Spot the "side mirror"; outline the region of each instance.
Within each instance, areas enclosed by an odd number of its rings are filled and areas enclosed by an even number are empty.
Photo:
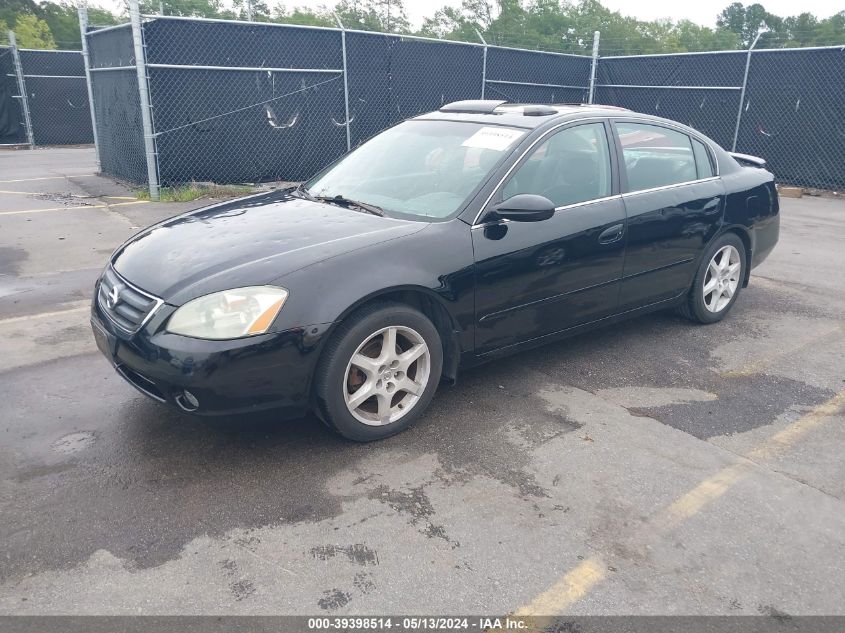
[[[533,222],[547,220],[555,214],[555,206],[553,202],[543,196],[532,194],[518,194],[507,199],[494,207],[494,218],[499,219],[506,219],[519,222]]]

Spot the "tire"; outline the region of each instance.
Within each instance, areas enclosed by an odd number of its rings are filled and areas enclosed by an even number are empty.
[[[405,304],[381,302],[366,306],[348,317],[333,335],[322,355],[315,374],[315,411],[328,426],[347,439],[360,442],[379,440],[398,433],[413,424],[423,413],[432,399],[440,381],[443,358],[442,344],[437,329],[424,314]],[[389,340],[395,340],[391,353]]]
[[[718,322],[728,314],[740,293],[745,275],[747,263],[747,256],[744,243],[735,233],[726,233],[715,240],[709,247],[702,258],[690,289],[683,305],[678,308],[679,314],[692,321],[705,324]],[[728,268],[723,268],[723,256],[728,253]],[[705,292],[705,286],[713,289],[709,292]]]

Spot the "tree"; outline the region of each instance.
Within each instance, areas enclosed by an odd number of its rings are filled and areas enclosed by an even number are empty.
[[[755,3],[746,7],[738,2],[734,2],[723,10],[717,18],[717,25],[739,35],[742,48],[746,48],[751,45],[760,31],[764,31],[760,39],[760,45],[776,45],[785,41],[784,24],[783,19],[768,12],[761,4]]]
[[[675,24],[669,35],[670,39],[674,40],[675,48],[680,51],[704,51],[737,49],[741,47],[740,36],[732,31],[723,28],[711,29],[687,20],[683,20]]]
[[[370,31],[401,33],[410,33],[410,26],[403,0],[342,0],[335,7],[334,11],[341,19],[345,27]]]
[[[346,28],[357,29],[369,31],[384,31],[379,17],[374,8],[371,0],[360,1],[358,0],[342,0],[335,6],[334,11],[340,18]]]
[[[304,25],[309,26],[336,27],[337,25],[333,16],[328,11],[313,11],[304,7],[296,7],[291,12],[287,12],[283,5],[276,5],[271,13],[271,19],[275,22]]]
[[[212,18],[223,17],[223,8],[221,0],[141,0],[140,6],[142,14],[158,14],[162,7],[165,15]],[[129,8],[128,2],[124,0],[124,13],[128,14]],[[229,17],[234,17],[234,12],[228,11]]]
[[[14,30],[18,46],[22,48],[49,49],[56,49],[56,45],[49,27],[45,21],[40,19],[34,15],[26,15],[18,15],[13,30]]]
[[[385,32],[406,33],[410,33],[410,26],[403,0],[373,0],[374,9]]]
[[[818,24],[812,42],[813,45],[835,45],[845,43],[845,10],[817,23]]]
[[[56,42],[60,48],[81,48],[79,30],[78,15],[76,7],[66,4],[58,4],[50,2],[41,2],[36,11],[36,16],[46,22]]]
[[[4,32],[10,28],[14,28],[16,20],[16,16],[22,14],[35,14],[37,10],[38,6],[33,0],[4,0],[0,5],[0,19],[6,23],[7,27]]]
[[[115,25],[124,21],[117,15],[106,9],[98,7],[88,7],[88,20],[90,25],[103,26]]]

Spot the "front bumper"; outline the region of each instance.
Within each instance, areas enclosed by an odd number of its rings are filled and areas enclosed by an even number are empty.
[[[319,351],[319,343],[326,328],[319,326],[300,327],[236,340],[218,341],[195,339],[165,332],[164,324],[176,308],[164,304],[141,330],[131,335],[124,332],[99,308],[95,293],[91,314],[91,324],[98,347],[124,379],[149,398],[177,407],[181,410],[203,415],[224,415],[276,408],[286,417],[302,416],[308,409],[310,384]]]

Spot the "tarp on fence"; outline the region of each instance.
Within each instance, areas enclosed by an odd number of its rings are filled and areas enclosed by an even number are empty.
[[[0,47],[0,145],[19,144],[27,143],[24,119],[20,105],[19,92],[15,75],[12,49],[8,47]]]
[[[163,185],[189,181],[242,182],[283,179],[297,180],[306,178],[346,150],[341,43],[339,30],[288,28],[271,25],[175,20],[150,20],[145,26],[150,97],[153,105],[160,180]],[[207,67],[198,69],[159,67],[155,64]]]
[[[764,50],[752,52],[736,147],[736,151],[764,157],[779,182],[829,189],[845,188],[845,47],[829,48]],[[731,149],[739,111],[741,90],[748,51],[601,58],[598,65],[596,101],[676,120],[703,132],[727,149]],[[682,86],[702,86],[690,89]]]
[[[93,136],[83,58],[79,51],[43,51],[20,49],[19,54],[23,71],[34,141],[36,145],[68,145],[93,143]]]
[[[349,92],[352,146],[356,145],[382,130],[403,120],[434,110],[449,102],[480,97],[483,66],[483,48],[469,44],[447,43],[375,33],[349,32],[347,36],[347,60],[349,75]]]
[[[583,56],[565,55],[490,46],[487,52],[487,81],[485,97],[505,99],[515,103],[584,103],[588,100],[591,59]]]
[[[95,118],[97,127],[101,168],[103,173],[135,183],[147,182],[147,173],[138,85],[131,30],[128,24],[119,28],[106,30],[91,37],[89,32],[88,42]]]
[[[486,97],[514,102],[575,103],[587,101],[591,68],[590,57],[489,46],[482,45],[346,30],[346,75],[343,71],[342,32],[337,29],[154,16],[143,21],[158,173],[162,185],[194,181],[244,182],[305,179],[347,151],[347,134],[353,147],[395,123],[456,100]],[[845,47],[830,49],[793,49],[753,52],[736,150],[765,157],[780,182],[827,188],[845,188]],[[692,126],[730,150],[736,129],[747,51],[599,58],[594,101],[664,117]],[[92,78],[103,172],[139,183],[147,181],[136,74],[132,69],[94,72]],[[131,28],[127,26],[88,34],[92,67],[133,66]],[[345,84],[348,88],[349,121],[346,114]]]
[[[742,52],[730,52],[690,55],[666,55],[601,58],[597,67],[595,102],[628,108],[634,111],[664,117],[690,126],[704,133],[724,147],[730,148],[734,132],[745,65],[746,54]],[[696,90],[678,87],[699,86]]]
[[[764,157],[780,181],[827,189],[841,189],[845,187],[845,47],[831,49],[803,50],[798,49],[756,52],[752,55],[737,147],[738,151]]]
[[[343,73],[342,31],[335,29],[173,18],[150,18],[143,23],[159,176],[162,185],[191,181],[238,182],[305,179],[347,151],[347,129],[353,147],[393,124],[457,100],[481,97],[485,67],[484,46],[377,33],[346,31],[346,78]],[[586,98],[590,59],[489,47],[486,69],[489,80],[512,77],[521,82],[572,84],[576,89],[548,89],[525,85],[507,85],[507,90],[523,101],[579,101]],[[103,97],[104,91],[120,89],[131,73],[93,72],[93,79],[103,172],[141,183],[146,180],[140,122],[135,126],[137,94],[117,96],[110,104]],[[92,67],[124,65],[132,45],[129,27],[88,34]],[[488,82],[485,87],[490,99],[502,85]],[[349,122],[346,118],[344,78],[349,88]],[[125,139],[128,130],[137,132],[137,142]],[[117,163],[122,150],[131,168]],[[111,125],[116,118],[124,123]]]

